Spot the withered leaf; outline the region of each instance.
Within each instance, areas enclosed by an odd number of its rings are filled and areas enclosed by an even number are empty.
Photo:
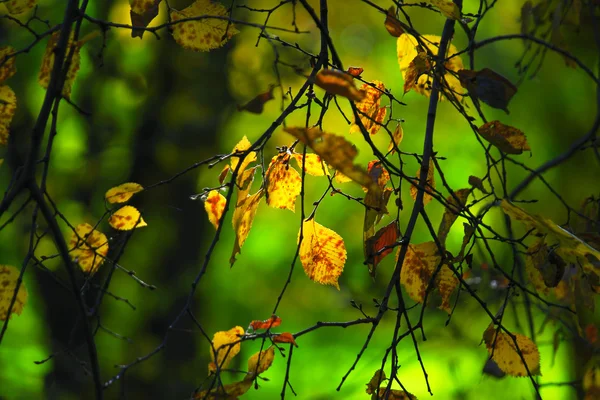
[[[426,192],[432,192],[435,188],[434,168],[434,164],[432,159],[430,159],[429,164],[425,186],[424,188],[425,190],[423,197],[423,206],[427,205],[434,197],[430,194]],[[410,194],[412,199],[416,201],[419,189],[416,185],[420,184],[419,183],[419,179],[421,172],[421,168],[419,168],[416,173],[417,180],[411,181]]]
[[[275,343],[288,343],[292,344],[296,347],[299,347],[295,341],[294,337],[291,333],[287,332],[285,332],[280,334],[272,336],[272,341]]]
[[[467,199],[471,192],[471,189],[460,189],[446,199],[448,205],[445,209],[438,231],[438,239],[444,247],[449,232],[453,224],[458,217],[458,213],[463,209],[466,203]]]
[[[399,225],[397,221],[394,221],[382,228],[373,236],[368,239],[366,243],[367,254],[366,261],[368,265],[370,275],[375,276],[377,266],[381,261],[384,258],[393,251],[393,247],[397,242],[400,235]]]
[[[384,25],[389,34],[394,37],[398,37],[404,33],[404,30],[400,22],[396,17],[396,13],[395,9],[392,5],[387,11],[385,20]]]
[[[281,318],[276,315],[272,315],[269,319],[263,320],[254,320],[250,323],[250,327],[255,330],[264,329],[269,329],[281,325]]]
[[[315,84],[330,94],[343,96],[353,101],[360,101],[365,97],[365,93],[355,87],[353,80],[353,76],[341,71],[330,69],[322,69],[317,74],[315,78]]]
[[[133,27],[147,27],[150,22],[159,14],[159,5],[161,0],[129,0],[131,8],[130,13],[131,21]],[[144,29],[139,29],[133,28],[131,34],[132,37],[138,37],[142,38],[144,33]]]
[[[528,376],[527,370],[520,355],[522,355],[532,376],[541,375],[540,368],[540,357],[538,349],[531,339],[521,334],[514,334],[517,346],[512,338],[505,332],[497,332],[492,322],[488,327],[484,333],[483,338],[489,353],[500,369],[504,372],[510,375],[519,377]]]
[[[516,128],[506,125],[505,125],[498,121],[490,121],[478,128],[478,133],[487,141],[502,151],[508,154],[521,154],[525,151],[532,151],[523,132]]]
[[[459,70],[458,74],[461,85],[468,90],[469,94],[472,98],[480,100],[492,107],[504,110],[508,114],[508,105],[511,99],[516,94],[517,89],[508,79],[488,68],[485,68],[479,71],[465,70]]]
[[[264,108],[264,104],[268,101],[274,99],[273,92],[275,85],[270,85],[268,91],[258,95],[243,106],[238,106],[238,111],[244,110],[256,114],[261,114]]]

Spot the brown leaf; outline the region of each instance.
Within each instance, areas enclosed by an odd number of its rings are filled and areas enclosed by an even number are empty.
[[[381,383],[387,379],[386,375],[384,371],[380,369],[376,371],[371,379],[367,384],[366,394],[373,394],[378,391],[377,390]]]
[[[132,26],[137,27],[147,27],[150,22],[158,15],[160,0],[130,0],[131,9],[130,14]],[[144,33],[144,29],[137,29],[133,28],[131,34],[132,37],[140,37],[141,40]]]
[[[392,135],[392,140],[391,140],[387,151],[392,153],[393,154],[396,152],[396,148],[398,148],[403,138],[403,129],[400,123],[398,123]]]
[[[399,227],[397,221],[394,221],[382,228],[373,236],[368,239],[366,243],[367,254],[366,261],[368,265],[370,275],[375,276],[377,266],[381,261],[384,258],[393,251],[393,245],[397,243],[400,233]]]
[[[250,327],[255,330],[264,329],[268,329],[279,326],[282,323],[281,318],[276,315],[272,315],[269,319],[263,320],[254,320],[250,323]]]
[[[404,31],[400,22],[396,17],[396,13],[395,9],[392,5],[387,11],[386,17],[384,25],[389,34],[394,37],[398,37],[402,35]]]
[[[295,341],[294,337],[291,333],[287,332],[285,332],[280,334],[272,336],[272,341],[275,343],[290,343],[294,345],[295,347],[299,347]]]
[[[274,99],[273,92],[275,85],[270,85],[268,91],[258,95],[243,106],[238,106],[238,111],[244,110],[256,114],[261,114],[264,108],[264,104],[268,101]]]
[[[433,160],[430,159],[425,188],[427,190],[424,194],[423,199],[423,206],[429,203],[433,198],[431,194],[427,193],[427,191],[432,191],[435,189],[434,166]],[[419,189],[416,187],[419,183],[419,179],[421,172],[421,168],[419,168],[416,173],[417,180],[411,181],[410,194],[412,199],[416,201]]]
[[[438,229],[438,239],[444,247],[449,232],[453,224],[458,217],[458,213],[464,208],[467,199],[471,192],[471,189],[460,189],[446,199],[448,205],[445,209],[445,211]],[[455,200],[455,196],[459,201]]]
[[[330,94],[343,96],[353,101],[360,101],[365,97],[365,93],[354,86],[353,77],[345,72],[331,69],[322,69],[317,74],[315,78],[315,84],[326,91]]]
[[[484,333],[483,338],[489,353],[502,371],[510,375],[519,377],[528,376],[527,370],[521,356],[522,354],[531,375],[541,375],[540,370],[540,357],[538,349],[534,342],[526,336],[519,334],[514,334],[517,346],[511,336],[504,332],[497,333],[492,322],[488,327]]]
[[[516,128],[506,125],[505,125],[498,121],[490,121],[481,126],[478,130],[479,134],[487,141],[502,151],[508,154],[521,154],[525,151],[532,151],[523,132]]]
[[[480,100],[492,107],[504,110],[508,114],[508,105],[511,99],[516,94],[517,89],[508,79],[488,68],[485,68],[479,71],[465,70],[459,70],[458,75],[461,85],[468,90],[470,96],[474,99]]]
[[[230,264],[233,265],[236,260],[235,256],[242,251],[241,249],[249,233],[260,202],[264,194],[264,189],[261,189],[253,195],[247,196],[244,200],[239,200],[234,211],[232,221],[235,234],[236,235],[232,255],[230,259]]]
[[[410,63],[406,71],[404,86],[404,94],[411,90],[418,82],[419,77],[423,74],[431,70],[431,64],[428,57],[427,53],[424,51],[419,51],[415,57]]]
[[[387,107],[381,107],[381,98],[385,90],[385,85],[380,81],[376,80],[369,84],[365,83],[362,85],[360,90],[367,94],[365,96],[360,102],[356,103],[356,107],[361,121],[367,131],[372,135],[376,134],[380,129],[387,112]],[[360,133],[360,128],[355,121],[350,128],[350,133]]]
[[[489,194],[488,193],[484,187],[483,185],[483,181],[479,178],[474,176],[469,176],[468,181],[469,184],[475,188],[479,189],[479,190],[485,194]]]

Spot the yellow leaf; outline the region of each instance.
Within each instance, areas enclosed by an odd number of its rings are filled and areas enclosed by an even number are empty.
[[[139,211],[135,207],[126,205],[122,207],[110,216],[108,220],[109,223],[114,229],[127,231],[135,228],[139,228],[147,226],[147,224],[141,216]]]
[[[239,201],[234,211],[232,221],[233,226],[236,237],[234,244],[234,248],[230,260],[230,264],[233,265],[236,259],[235,258],[236,254],[240,253],[242,247],[249,233],[260,202],[264,194],[264,190],[262,189],[253,195],[248,196],[244,199]]]
[[[376,134],[379,130],[386,116],[387,108],[380,106],[382,96],[385,91],[385,85],[380,81],[376,80],[371,83],[372,85],[365,83],[362,85],[360,90],[367,94],[365,96],[361,101],[356,103],[357,112],[359,110],[360,119],[366,130],[372,135]],[[350,128],[350,133],[355,133],[360,132],[360,127],[354,122]]]
[[[233,149],[231,154],[241,153],[245,152],[251,148],[251,144],[245,135],[236,145]],[[256,152],[250,151],[243,160],[239,168],[238,175],[238,180],[242,173],[247,167],[251,163],[257,160]],[[231,171],[234,172],[238,166],[241,157],[237,156],[231,156]]]
[[[391,140],[387,151],[392,153],[392,154],[396,152],[396,148],[399,147],[400,143],[402,142],[403,136],[403,129],[400,123],[398,123],[392,135],[392,140]]]
[[[16,57],[7,58],[15,52],[14,48],[10,46],[2,46],[0,49],[0,64],[2,64],[0,67],[0,83],[4,82],[4,81],[13,76],[16,72],[16,67],[15,65]]]
[[[531,149],[523,132],[511,126],[505,125],[498,121],[490,121],[478,128],[478,133],[487,141],[502,151],[508,154],[520,154],[524,151],[530,151]]]
[[[452,97],[454,95],[460,96],[464,91],[457,77],[452,72],[457,72],[464,68],[462,60],[459,56],[452,56],[459,52],[454,45],[448,44],[447,56],[448,60],[445,64],[446,71],[444,75],[444,88],[443,92]],[[419,44],[415,37],[404,32],[397,40],[397,54],[399,65],[404,80],[406,83],[408,70],[411,62],[417,57]],[[431,92],[431,76],[424,74],[419,77],[416,85],[412,89],[421,94],[429,97]],[[441,38],[434,35],[422,35],[421,40],[433,55],[437,55]],[[443,100],[442,95],[439,99]]]
[[[338,279],[342,272],[347,258],[346,248],[343,240],[341,236],[335,232],[317,223],[312,219],[303,223],[303,238],[300,247],[300,259],[307,276],[312,280],[318,283],[335,286],[339,290]]]
[[[459,20],[461,19],[461,14],[460,10],[456,4],[451,0],[426,0],[426,2],[430,4],[439,9],[444,16],[450,19]]]
[[[6,85],[0,85],[0,145],[6,145],[8,141],[9,133],[9,127],[16,110],[17,102],[16,97],[14,93],[10,87]]]
[[[334,175],[334,178],[337,183],[341,183],[341,184],[350,182],[353,180],[351,179],[339,171],[336,171]]]
[[[69,39],[68,46],[65,55],[65,60],[73,50],[73,53],[63,88],[62,94],[65,98],[70,99],[72,87],[78,71],[80,67],[80,51],[83,41],[73,42],[73,32],[71,32],[71,36]],[[38,77],[38,82],[43,88],[47,89],[50,81],[51,74],[54,64],[56,47],[57,47],[60,31],[53,33],[48,42],[46,48],[42,61],[42,63]]]
[[[244,328],[237,326],[227,331],[219,331],[214,334],[210,351],[211,361],[208,367],[209,373],[213,373],[218,369],[223,369],[227,367],[232,359],[239,353],[241,346],[240,336],[244,334]]]
[[[460,189],[446,199],[448,205],[445,209],[438,231],[438,239],[443,246],[445,246],[447,236],[453,224],[458,217],[458,213],[464,208],[468,197],[471,192],[471,189]],[[455,196],[459,201],[455,200]]]
[[[4,321],[11,318],[14,313],[21,315],[23,309],[27,302],[28,296],[27,290],[22,281],[19,287],[15,301],[9,317],[9,309],[17,284],[20,272],[17,268],[7,265],[0,265],[0,320]]]
[[[102,233],[96,230],[89,224],[83,223],[78,225],[69,242],[69,247],[72,259],[78,263],[83,271],[87,273],[92,274],[96,272],[98,268],[104,261],[109,249],[107,237]]]
[[[301,177],[295,169],[289,165],[290,157],[289,153],[281,153],[273,158],[269,167],[266,173],[267,189],[266,187],[267,203],[268,205],[275,208],[288,209],[294,212],[296,199],[300,195],[301,189]]]
[[[227,20],[229,16],[228,11],[222,4],[208,0],[197,0],[186,8],[180,11],[175,11],[171,12],[171,18],[173,22],[184,19],[205,16],[221,17],[220,19],[212,18],[206,18],[179,23],[176,23],[172,28],[173,37],[180,46],[193,51],[209,51],[221,47],[226,44],[229,39],[239,32],[234,25]]]
[[[540,368],[540,357],[538,349],[531,339],[521,334],[514,334],[517,345],[507,333],[503,332],[497,333],[492,322],[482,335],[489,353],[492,355],[492,359],[502,371],[509,375],[519,377],[528,376],[526,365],[532,376],[541,375]],[[495,348],[493,346],[495,339]],[[521,354],[525,362],[522,360]]]
[[[210,223],[217,229],[226,204],[226,199],[219,191],[215,190],[211,190],[208,195],[204,203],[204,206],[209,218]]]
[[[8,10],[9,14],[20,14],[28,11],[35,7],[37,0],[9,0],[3,4],[5,4]]]
[[[365,92],[356,88],[354,84],[353,78],[351,75],[341,71],[336,70],[322,69],[317,74],[315,78],[315,84],[330,94],[342,96],[354,101],[361,101],[365,96]]]
[[[127,202],[134,194],[140,192],[144,189],[143,186],[137,183],[129,182],[120,185],[112,188],[107,191],[105,195],[105,199],[111,204]]]
[[[409,244],[402,268],[400,280],[410,298],[415,301],[422,304],[424,302],[426,292],[434,273],[439,267],[442,260],[435,242],[431,241],[415,245]],[[442,299],[442,304],[438,307],[448,313],[452,312],[449,301],[452,294],[459,282],[450,268],[445,263],[436,276],[434,283],[433,288],[437,288],[441,295]],[[401,248],[399,248],[396,258],[400,255]]]
[[[315,176],[321,176],[330,175],[326,165],[322,161],[320,156],[316,154],[307,153],[304,159],[304,168],[306,172],[310,175]],[[298,165],[302,168],[303,160],[303,154],[295,153],[291,156],[296,160]]]
[[[253,379],[257,376],[269,369],[273,362],[275,353],[274,350],[274,346],[270,346],[268,349],[258,352],[251,356],[248,361],[248,372],[244,380]]]
[[[432,192],[435,188],[434,168],[434,164],[432,159],[430,159],[428,171],[426,181],[425,188],[426,190],[423,197],[423,206],[427,205],[432,199],[432,195],[427,193],[427,191]],[[417,181],[416,179],[410,188],[410,194],[412,199],[416,201],[419,189],[414,185],[417,184],[418,186],[421,169],[420,167],[416,172]]]
[[[354,181],[365,187],[369,188],[374,187],[376,191],[379,187],[370,177],[365,170],[359,166],[354,164],[353,161],[357,154],[357,150],[352,144],[342,137],[337,135],[321,131],[318,127],[308,128],[293,127],[284,129],[287,132],[291,134],[307,145],[327,163]]]
[[[131,8],[130,14],[132,26],[136,26],[147,27],[150,22],[158,15],[159,9],[159,4],[161,0],[129,0]],[[143,37],[144,30],[136,29],[132,29],[132,37]]]
[[[200,392],[194,395],[194,399],[209,400],[237,400],[241,396],[247,392],[252,386],[253,382],[252,380],[243,380],[241,381],[217,387],[218,385],[211,389]]]

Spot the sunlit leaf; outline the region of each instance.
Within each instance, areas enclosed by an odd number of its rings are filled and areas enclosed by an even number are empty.
[[[339,171],[336,171],[334,175],[334,179],[337,183],[341,183],[341,184],[350,182],[353,180],[351,179]]]
[[[37,4],[37,0],[9,0],[3,3],[6,5],[7,9],[10,14],[21,14],[30,10],[34,8]]]
[[[373,276],[375,275],[377,266],[381,260],[393,251],[393,246],[397,243],[400,233],[397,221],[394,221],[382,228],[373,236],[368,239],[366,245],[367,253],[367,257],[366,261],[369,268],[369,273]]]
[[[239,184],[239,178],[244,170],[246,169],[249,164],[257,160],[256,152],[252,151],[246,155],[241,164],[239,168],[238,175],[238,186]],[[232,150],[232,154],[241,153],[245,152],[251,148],[251,144],[245,135],[236,145]],[[231,171],[235,171],[238,166],[241,157],[235,155],[231,157]]]
[[[479,71],[465,70],[458,71],[458,75],[461,85],[468,90],[469,94],[472,98],[480,100],[494,108],[501,109],[508,113],[508,105],[511,99],[516,94],[517,89],[508,79],[488,68],[485,68]]]
[[[290,156],[288,153],[281,153],[273,158],[266,172],[266,188],[267,204],[271,207],[295,211],[296,198],[300,195],[302,181],[298,172],[289,164]]]
[[[127,202],[134,194],[140,192],[144,189],[143,186],[137,183],[129,182],[120,185],[112,188],[107,191],[105,195],[105,199],[111,204]]]
[[[291,156],[296,160],[298,165],[302,168],[303,160],[305,164],[304,167],[307,174],[314,176],[321,176],[330,175],[326,165],[322,161],[320,156],[316,154],[309,153],[303,158],[303,155],[299,153],[295,153]]]
[[[210,373],[214,373],[217,369],[223,369],[227,367],[232,359],[239,353],[241,346],[240,336],[244,335],[244,328],[237,326],[227,331],[220,331],[215,333],[210,348],[210,353],[211,361],[208,367]]]
[[[387,11],[385,20],[384,25],[389,34],[394,37],[398,37],[404,33],[404,30],[400,22],[396,17],[395,7],[391,6]]]
[[[261,114],[264,108],[264,104],[268,101],[274,99],[273,92],[275,85],[270,85],[268,91],[258,95],[243,106],[238,106],[238,110],[240,111],[244,110],[256,114]]]
[[[228,164],[226,164],[219,175],[218,179],[220,184],[224,184],[223,183],[227,175],[230,170],[230,165]]]
[[[457,20],[461,20],[461,14],[460,10],[457,5],[451,0],[425,0],[425,2],[430,4],[440,10],[441,13],[447,18]]]
[[[335,232],[317,223],[312,219],[303,223],[303,238],[300,247],[300,260],[307,275],[310,279],[318,283],[335,286],[339,290],[338,279],[342,272],[347,258],[346,248],[343,240],[341,236]]]
[[[228,21],[229,15],[227,8],[220,3],[209,0],[196,0],[191,5],[180,11],[171,11],[171,20],[174,22],[184,19],[199,17],[207,17],[174,24],[172,27],[172,33],[175,40],[180,46],[193,51],[209,51],[221,47],[226,44],[229,39],[239,32],[233,24]]]
[[[8,141],[9,135],[9,129],[11,122],[16,110],[17,102],[15,94],[9,86],[5,85],[0,85],[0,145],[6,145]]]
[[[226,199],[219,191],[215,190],[211,190],[208,194],[204,204],[205,209],[208,215],[209,220],[212,225],[217,229],[226,205]]]
[[[254,330],[265,329],[269,329],[281,325],[281,318],[276,315],[272,315],[269,319],[265,320],[254,320],[250,323],[250,327]]]
[[[418,84],[418,80],[421,75],[426,73],[431,70],[431,64],[427,55],[426,51],[419,51],[415,57],[410,63],[407,70],[404,79],[404,93],[406,93],[412,89]]]
[[[247,197],[243,200],[239,201],[234,211],[232,222],[235,234],[236,235],[232,255],[230,259],[230,264],[233,265],[235,261],[235,256],[241,252],[241,248],[246,240],[250,231],[258,206],[264,195],[264,190],[262,189],[256,193]]]
[[[132,206],[127,205],[122,207],[110,216],[108,220],[109,223],[114,229],[126,231],[131,229],[144,227],[148,225],[141,216],[140,212],[136,208]]]
[[[275,343],[288,343],[292,344],[296,347],[299,347],[295,341],[294,337],[291,333],[287,332],[285,332],[280,334],[272,336],[272,341]]]
[[[471,189],[460,189],[446,199],[448,206],[446,206],[438,231],[438,239],[443,246],[445,246],[447,236],[453,224],[458,217],[458,213],[463,209],[466,203],[467,199],[471,192]]]
[[[248,361],[248,371],[247,376],[243,379],[252,379],[257,376],[269,369],[273,362],[275,354],[274,350],[274,346],[270,346],[268,349],[258,352],[251,356]]]
[[[403,129],[400,123],[398,123],[392,135],[392,140],[391,140],[387,151],[392,153],[392,154],[396,152],[396,148],[398,148],[403,138]]]
[[[376,134],[379,130],[386,116],[387,108],[380,106],[382,96],[385,91],[385,85],[380,81],[376,80],[369,84],[365,83],[362,85],[360,90],[366,94],[362,100],[356,103],[357,112],[359,110],[360,119],[366,130],[372,135]],[[351,124],[350,133],[360,132],[360,127],[355,123]]]
[[[77,262],[83,271],[87,273],[92,274],[96,272],[98,268],[104,261],[109,249],[107,238],[103,233],[93,228],[90,224],[84,223],[78,225],[69,242],[70,253],[73,260]]]
[[[433,160],[430,158],[425,187],[424,186],[425,191],[423,197],[423,206],[427,205],[431,201],[433,197],[431,194],[427,193],[433,191],[435,188],[434,165]],[[419,168],[416,173],[417,181],[411,182],[410,191],[411,198],[416,201],[419,189],[416,185],[420,184],[419,183],[419,179],[421,172],[421,168]]]
[[[352,76],[344,72],[331,69],[322,69],[317,74],[315,78],[315,84],[330,94],[342,96],[354,101],[360,101],[366,96],[365,92],[356,88]]]
[[[10,46],[2,46],[0,49],[0,64],[2,64],[0,67],[0,84],[11,77],[16,73],[16,68],[15,64],[16,60],[16,57],[8,57],[15,52],[14,48]]]
[[[0,265],[0,320],[3,321],[12,318],[13,314],[21,315],[22,312],[27,302],[28,297],[28,293],[23,282],[20,283],[16,298],[9,317],[9,310],[20,275],[20,271],[15,267],[7,265]]]
[[[359,67],[354,67],[350,66],[346,72],[354,77],[360,77],[360,76],[364,70],[363,68]]]
[[[502,151],[508,154],[520,154],[524,151],[531,151],[525,135],[522,131],[510,126],[505,125],[498,121],[490,121],[478,128],[478,131],[481,136],[490,143]]]
[[[131,8],[130,13],[132,26],[145,27],[159,14],[159,5],[161,0],[129,0]],[[138,37],[142,38],[145,30],[139,29],[132,29],[131,36],[134,37]]]
[[[540,368],[540,357],[538,349],[534,342],[526,336],[519,334],[514,334],[516,341],[516,345],[512,337],[506,333],[501,331],[497,333],[492,322],[483,334],[483,338],[489,353],[500,369],[508,375],[520,377],[528,376],[526,365],[532,376],[541,375]]]

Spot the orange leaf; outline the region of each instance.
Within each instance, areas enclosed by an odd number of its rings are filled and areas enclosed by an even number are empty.
[[[291,333],[287,332],[285,332],[280,334],[272,336],[272,341],[275,343],[290,343],[294,345],[295,347],[299,347],[295,341],[294,337]]]
[[[384,25],[389,34],[394,37],[398,37],[402,35],[404,31],[400,22],[396,17],[395,7],[391,6],[387,11],[385,20]]]
[[[335,286],[339,290],[338,278],[342,273],[347,256],[345,245],[343,239],[335,232],[317,223],[312,219],[303,223],[303,238],[300,247],[300,259],[307,276],[312,280],[318,283]]]
[[[224,184],[223,183],[227,175],[230,170],[230,165],[228,164],[226,164],[219,175],[218,179],[220,184]]]
[[[433,160],[430,159],[428,171],[426,181],[425,188],[426,190],[423,197],[423,206],[429,203],[433,198],[431,194],[427,193],[428,191],[431,192],[435,189],[434,166]],[[416,201],[419,189],[414,185],[419,183],[419,179],[421,172],[421,168],[419,168],[416,173],[417,180],[413,181],[413,183],[410,188],[410,194],[412,199]]]
[[[349,67],[347,71],[347,73],[353,76],[354,77],[360,77],[360,76],[364,70],[363,68],[359,67]]]
[[[69,242],[69,247],[72,259],[77,261],[83,271],[90,274],[94,273],[104,261],[109,249],[107,237],[104,234],[94,229],[90,224],[82,223],[77,226]]]
[[[516,94],[517,89],[508,79],[488,68],[485,68],[479,71],[465,70],[459,70],[458,75],[461,85],[468,90],[469,94],[472,98],[480,100],[492,107],[504,110],[506,113],[510,113],[507,108],[511,98]]]
[[[239,352],[241,347],[240,336],[244,334],[244,328],[237,326],[227,331],[220,331],[215,333],[210,348],[211,363],[209,363],[209,373],[215,372],[217,368],[221,369],[226,368],[234,356],[235,357]]]
[[[506,125],[505,125],[498,121],[490,121],[478,128],[478,133],[487,141],[502,151],[508,154],[520,154],[524,151],[532,151],[523,132],[516,128]]]
[[[380,107],[381,99],[382,96],[385,91],[385,86],[381,81],[375,80],[370,84],[364,83],[361,87],[361,91],[365,92],[366,96],[361,101],[356,103],[356,107],[362,123],[367,131],[372,135],[376,134],[379,130],[385,118],[387,111],[387,107]],[[350,133],[360,132],[360,127],[355,123],[351,124]]]
[[[317,74],[315,78],[315,84],[330,94],[342,96],[354,101],[360,101],[365,97],[365,93],[354,86],[353,77],[345,72],[329,69],[322,69]]]
[[[382,228],[372,237],[368,239],[366,244],[367,254],[367,262],[371,276],[375,275],[377,266],[381,261],[384,258],[393,251],[393,246],[397,241],[400,233],[397,221],[394,221]]]
[[[540,357],[538,349],[534,342],[526,336],[519,334],[514,334],[517,346],[511,336],[504,332],[497,333],[492,322],[483,334],[483,338],[489,353],[500,369],[507,374],[519,377],[528,376],[527,370],[521,356],[522,354],[531,375],[541,375],[540,368]]]
[[[130,14],[132,26],[147,27],[150,22],[159,14],[159,4],[161,0],[130,0],[131,9]],[[134,37],[138,37],[142,38],[145,30],[139,29],[132,29],[131,36]]]
[[[140,192],[144,189],[143,186],[137,183],[129,182],[120,185],[112,188],[107,191],[105,195],[105,199],[111,204],[127,202],[134,194]]]
[[[211,190],[208,195],[204,203],[204,206],[209,218],[210,223],[217,229],[218,229],[220,219],[224,211],[226,204],[226,199],[219,191],[215,190]]]
[[[266,172],[266,188],[267,204],[273,208],[288,209],[294,212],[296,199],[300,195],[302,179],[296,170],[289,165],[290,158],[290,154],[286,153],[281,153],[273,158]]]
[[[261,114],[264,108],[264,104],[268,101],[274,99],[273,90],[276,86],[274,85],[269,85],[268,91],[258,95],[243,106],[238,106],[238,111],[244,110],[256,114]]]
[[[127,231],[135,228],[139,228],[147,226],[147,224],[141,216],[139,211],[135,207],[126,205],[122,207],[110,216],[108,220],[109,223],[114,229]]]
[[[234,244],[234,248],[230,260],[230,264],[233,265],[236,259],[235,258],[236,254],[240,253],[242,247],[249,233],[259,204],[264,194],[264,190],[260,189],[255,195],[247,196],[244,200],[239,200],[234,211],[232,220],[234,231],[236,236]]]
[[[264,329],[268,329],[279,326],[282,323],[281,318],[276,315],[272,315],[269,319],[263,320],[254,320],[250,323],[250,327],[255,330]]]

